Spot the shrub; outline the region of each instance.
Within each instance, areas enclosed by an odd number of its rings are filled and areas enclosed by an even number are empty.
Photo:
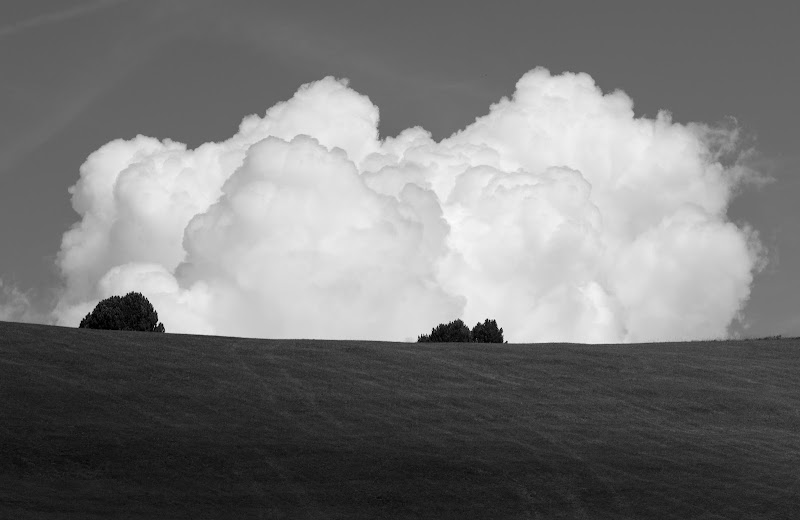
[[[468,327],[464,324],[462,320],[458,319],[447,324],[441,324],[434,328],[429,335],[425,334],[419,335],[417,342],[469,342],[492,343],[503,343],[503,328],[498,328],[496,320],[491,320],[487,319],[482,323],[478,322],[471,332]]]
[[[495,320],[486,319],[483,323],[477,323],[475,327],[472,330],[472,341],[483,343],[503,343],[503,329],[498,327]]]
[[[80,323],[79,328],[138,331],[159,332],[165,332],[164,325],[158,321],[158,314],[147,298],[138,292],[131,292],[122,297],[114,296],[100,301],[91,313],[87,314]]]
[[[418,342],[471,342],[471,333],[468,327],[464,324],[462,320],[458,319],[447,324],[441,324],[433,328],[430,335],[419,335]]]

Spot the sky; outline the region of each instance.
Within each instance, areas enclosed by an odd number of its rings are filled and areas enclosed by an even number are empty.
[[[800,335],[798,141],[797,6],[786,2],[735,5],[730,2],[438,2],[70,1],[3,1],[0,11],[0,319],[76,325],[101,297],[142,287],[171,331],[278,337],[336,337],[407,340],[443,321],[497,318],[510,340],[611,342]]]

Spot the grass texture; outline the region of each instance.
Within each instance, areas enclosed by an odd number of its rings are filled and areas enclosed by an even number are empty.
[[[310,340],[265,340],[74,329],[0,322],[0,519],[387,518],[791,518],[800,512],[800,347],[797,340],[732,341],[634,345],[417,344]]]

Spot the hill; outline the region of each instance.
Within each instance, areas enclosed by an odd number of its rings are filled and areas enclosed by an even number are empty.
[[[800,510],[800,346],[795,340],[629,345],[408,344],[337,341],[261,340],[70,329],[0,322],[0,517],[20,519],[181,518],[791,518]]]

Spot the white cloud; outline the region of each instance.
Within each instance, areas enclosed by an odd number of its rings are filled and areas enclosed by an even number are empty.
[[[44,321],[43,316],[35,309],[29,294],[20,290],[17,286],[6,282],[0,277],[0,321],[19,322],[27,322],[34,323]]]
[[[619,91],[604,95],[587,74],[552,75],[538,68],[520,79],[514,96],[492,106],[488,114],[439,143],[422,128],[410,128],[394,138],[378,139],[378,108],[343,82],[328,78],[301,87],[291,100],[273,106],[263,117],[247,116],[231,139],[189,150],[182,144],[143,137],[109,143],[88,158],[71,193],[81,221],[64,236],[59,262],[67,287],[55,313],[62,324],[71,325],[102,297],[138,289],[150,297],[169,331],[276,337],[412,339],[438,323],[461,317],[470,324],[488,317],[497,319],[511,341],[564,341],[609,342],[722,337],[748,298],[753,273],[760,261],[760,250],[752,232],[728,222],[725,213],[734,189],[752,173],[733,161],[723,161],[735,148],[737,129],[675,124],[666,112],[654,119],[634,118],[631,98]]]

